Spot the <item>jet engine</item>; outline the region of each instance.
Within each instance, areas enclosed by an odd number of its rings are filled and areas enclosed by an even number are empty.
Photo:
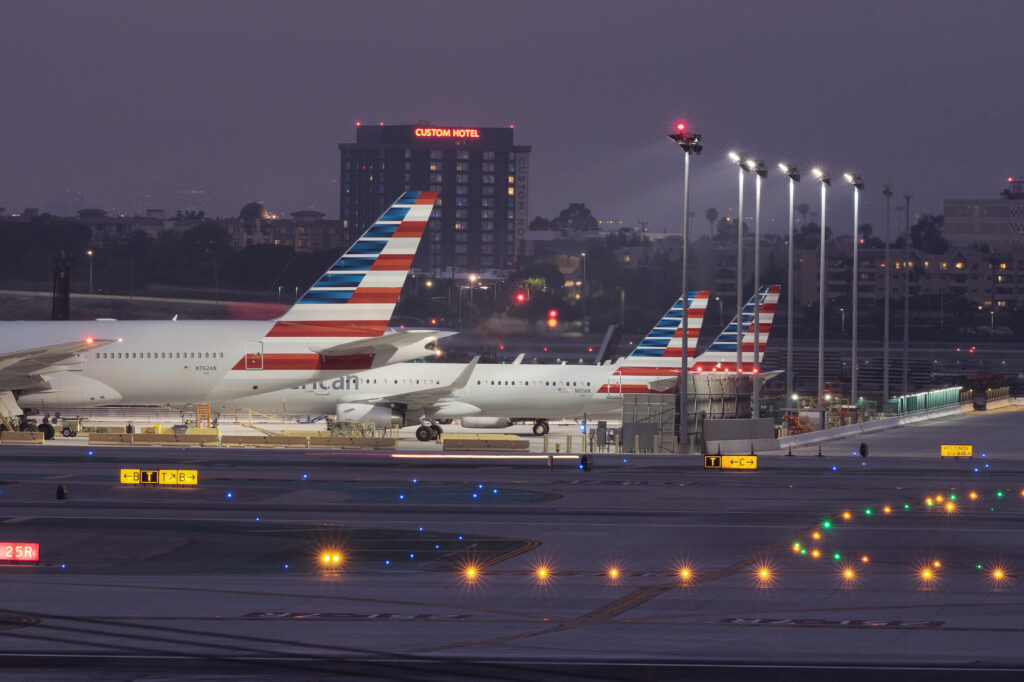
[[[463,426],[467,428],[477,428],[481,429],[494,428],[505,428],[511,425],[511,420],[507,418],[481,417],[465,417],[461,420]]]
[[[380,427],[403,426],[403,416],[400,412],[387,405],[376,405],[361,403],[339,403],[336,408],[336,418],[339,422],[362,423],[372,423],[376,426]]]

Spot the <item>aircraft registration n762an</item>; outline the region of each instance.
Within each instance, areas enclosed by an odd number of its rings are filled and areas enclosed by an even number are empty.
[[[8,405],[13,397],[21,408],[64,408],[104,404],[177,405],[223,400],[271,391],[306,382],[328,380],[346,373],[433,354],[438,336],[437,330],[395,331],[387,327],[434,204],[436,192],[404,192],[280,319],[265,321],[51,321],[0,322],[0,398]]]

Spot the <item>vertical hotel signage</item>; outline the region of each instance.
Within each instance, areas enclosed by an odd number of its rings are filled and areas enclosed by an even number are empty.
[[[524,152],[514,153],[515,163],[514,201],[515,217],[515,235],[511,266],[517,261],[517,257],[523,245],[528,218],[528,153]]]

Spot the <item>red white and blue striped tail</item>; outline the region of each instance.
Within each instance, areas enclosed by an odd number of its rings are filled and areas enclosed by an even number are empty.
[[[606,383],[599,389],[598,393],[645,393],[656,392],[650,387],[666,377],[677,377],[681,374],[683,297],[680,297],[628,357],[623,360],[611,373]],[[688,293],[687,337],[687,357],[693,359],[709,297],[709,291],[692,291]]]
[[[332,338],[340,342],[357,338],[378,337],[385,333],[438,194],[430,191],[408,191],[398,198],[383,214],[274,325],[267,335],[268,339],[301,337],[329,343]]]
[[[761,288],[757,296],[751,298],[741,311],[741,324],[737,324],[736,316],[707,349],[696,358],[692,366],[693,371],[737,373],[737,343],[742,343],[742,363],[739,368],[739,373],[759,373],[781,290],[781,285],[766,285]],[[759,331],[759,345],[755,359],[754,338],[755,304],[760,296]]]

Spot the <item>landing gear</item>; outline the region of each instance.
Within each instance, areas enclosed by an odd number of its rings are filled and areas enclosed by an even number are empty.
[[[434,440],[434,441],[438,440],[443,431],[440,426],[432,423],[427,424],[423,424],[418,427],[415,433],[418,440],[424,442]]]
[[[43,433],[44,440],[53,440],[55,431],[54,428],[50,423],[44,422],[38,428],[39,431]]]
[[[61,430],[62,435],[65,437],[73,437],[77,435],[77,434],[73,429],[68,426],[64,426]]]
[[[537,420],[532,427],[532,431],[534,435],[539,436],[543,436],[548,434],[550,429],[548,423],[544,420]]]

